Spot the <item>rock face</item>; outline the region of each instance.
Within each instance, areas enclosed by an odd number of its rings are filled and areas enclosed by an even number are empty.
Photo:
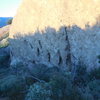
[[[83,62],[88,66],[90,67],[99,66],[97,57],[100,53],[100,44],[99,46],[100,40],[100,25],[99,21],[100,11],[100,0],[49,0],[24,0],[19,8],[17,13],[13,21],[10,32],[11,53],[12,64],[13,64],[19,61],[23,61],[27,64],[28,63],[42,63],[51,66],[61,66],[65,67],[70,65],[77,64],[78,60]]]
[[[6,37],[8,36],[10,28],[10,25],[6,25],[8,26],[5,26],[1,28],[0,29],[0,41]]]
[[[9,45],[8,40],[9,35],[10,25],[6,25],[8,26],[5,26],[1,28],[0,29],[0,48],[5,47]]]

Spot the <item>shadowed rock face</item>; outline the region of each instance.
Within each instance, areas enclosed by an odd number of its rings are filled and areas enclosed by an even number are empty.
[[[12,60],[12,64],[17,62],[21,60],[27,63],[44,63],[44,64],[52,66],[52,65],[59,66],[69,66],[73,64],[74,63],[76,64],[78,60],[82,60],[85,63],[90,67],[99,66],[97,62],[97,57],[100,53],[100,44],[99,46],[100,40],[100,25],[98,21],[100,14],[100,0],[48,0],[23,0],[23,2],[19,8],[17,14],[13,20],[13,21],[10,32],[11,53]]]

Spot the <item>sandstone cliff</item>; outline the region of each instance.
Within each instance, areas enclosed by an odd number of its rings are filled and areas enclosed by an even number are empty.
[[[52,65],[57,66],[69,66],[74,63],[76,64],[78,60],[82,60],[85,63],[90,67],[99,66],[98,62],[97,57],[100,53],[100,44],[99,46],[100,40],[100,26],[99,22],[97,22],[100,15],[100,0],[23,0],[23,2],[19,8],[17,13],[13,21],[10,32],[11,53],[12,60],[12,64],[16,62],[17,61],[21,61],[21,60],[27,63],[34,63],[32,62],[39,63],[43,63],[52,66]]]
[[[0,40],[1,40],[7,36],[8,36],[10,28],[10,25],[8,25],[6,26],[2,27],[4,28],[0,28]]]

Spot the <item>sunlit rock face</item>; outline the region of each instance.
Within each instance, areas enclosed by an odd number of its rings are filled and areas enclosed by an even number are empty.
[[[14,19],[11,27],[10,34],[11,52],[12,64],[17,62],[18,61],[23,61],[27,64],[28,63],[41,63],[45,64],[49,66],[60,66],[64,67],[73,65],[80,61],[84,62],[89,68],[99,66],[97,57],[100,53],[100,44],[99,46],[100,40],[100,25],[99,21],[100,11],[100,0],[24,0],[19,8],[17,13]]]
[[[1,28],[0,29],[0,40],[1,40],[5,37],[6,37],[9,32],[10,28],[10,25],[6,25],[8,26],[5,26]]]

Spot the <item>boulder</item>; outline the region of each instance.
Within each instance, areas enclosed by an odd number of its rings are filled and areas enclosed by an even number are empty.
[[[6,25],[8,26],[3,26],[5,27],[0,28],[0,41],[7,37],[8,37],[10,28],[10,25]]]
[[[17,13],[13,20],[10,31],[10,36],[11,60],[11,64],[17,63],[17,62],[21,61],[25,63],[25,64],[34,63],[41,63],[51,67],[52,66],[56,66],[63,67],[76,65],[79,61],[81,61],[90,67],[88,68],[92,67],[99,66],[97,57],[100,53],[100,44],[99,46],[100,40],[100,26],[99,22],[100,10],[100,0],[49,0],[23,0],[23,1],[17,12]]]

